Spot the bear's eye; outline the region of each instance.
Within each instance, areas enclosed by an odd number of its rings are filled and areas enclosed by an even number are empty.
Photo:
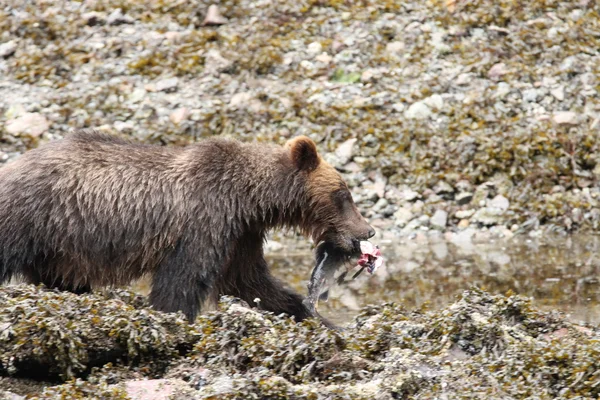
[[[344,211],[347,207],[349,207],[352,201],[351,193],[347,190],[342,189],[338,190],[337,190],[332,193],[332,198],[333,202],[335,205],[340,211]]]

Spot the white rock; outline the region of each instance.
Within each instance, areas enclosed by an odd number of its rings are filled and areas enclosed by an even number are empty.
[[[563,101],[565,97],[564,87],[561,86],[557,88],[550,91],[551,95],[559,101]]]
[[[414,215],[409,208],[401,207],[395,212],[393,216],[394,216],[396,225],[402,227],[406,225],[413,217]]]
[[[230,67],[233,63],[229,60],[223,57],[219,51],[215,49],[211,49],[205,53],[205,71],[210,73],[215,72],[220,72],[225,70]]]
[[[315,57],[315,60],[322,63],[327,64],[329,64],[333,59],[328,53],[324,52],[319,55]]]
[[[316,55],[322,52],[322,45],[318,42],[313,42],[309,44],[307,48],[307,51],[309,54]]]
[[[117,8],[107,17],[106,22],[110,25],[112,25],[131,24],[135,22],[133,18],[131,16],[123,14],[121,8]]]
[[[396,42],[391,42],[386,45],[386,52],[389,54],[395,54],[399,53],[406,48],[404,43],[399,41],[394,41]]]
[[[430,224],[435,228],[442,229],[446,227],[448,215],[446,211],[442,210],[436,210],[436,211],[430,220]]]
[[[407,189],[403,191],[402,191],[401,195],[403,200],[408,201],[413,201],[418,199],[422,196],[419,193],[411,189]]]
[[[570,126],[577,125],[578,123],[578,117],[576,113],[571,111],[567,111],[565,112],[561,112],[555,113],[553,117],[553,121],[558,125]]]
[[[24,135],[34,137],[38,137],[47,131],[49,128],[48,122],[44,116],[38,113],[26,113],[19,117],[8,121],[7,122],[5,128],[8,133],[15,136]]]
[[[510,204],[508,199],[501,195],[497,195],[489,202],[489,206],[497,208],[503,211],[506,211],[509,207]]]
[[[129,100],[133,103],[137,103],[143,100],[148,92],[144,89],[145,88],[139,87],[135,89],[134,89],[129,96]]]
[[[488,77],[492,79],[498,79],[507,73],[508,73],[508,71],[505,64],[503,63],[498,63],[494,65],[493,65],[488,72]]]
[[[16,50],[17,46],[17,42],[14,40],[8,42],[0,44],[0,58],[6,58],[14,54]]]
[[[178,87],[179,78],[175,77],[164,79],[157,81],[155,85],[155,90],[158,91],[169,91],[174,90]]]
[[[459,219],[466,219],[471,217],[475,212],[475,210],[470,209],[468,210],[460,210],[455,213],[455,217]]]
[[[239,108],[244,106],[250,103],[250,102],[254,97],[252,93],[250,92],[241,92],[233,95],[230,100],[229,105],[230,106],[234,108]]]
[[[284,245],[277,241],[269,240],[265,245],[267,252],[279,252],[284,249]]]
[[[431,108],[435,109],[436,110],[440,110],[443,108],[444,102],[442,96],[438,94],[434,94],[429,97],[423,100],[424,103]]]
[[[432,113],[429,107],[425,103],[421,102],[415,102],[405,111],[404,116],[409,119],[425,119],[429,117]]]
[[[335,153],[339,160],[342,165],[348,163],[352,158],[354,154],[354,146],[357,141],[357,138],[351,138],[342,143],[335,151]]]
[[[125,121],[115,121],[113,125],[114,129],[118,131],[119,132],[130,132],[133,130],[134,126],[131,122]]]
[[[206,16],[202,24],[206,26],[222,25],[227,23],[228,21],[220,12],[218,6],[213,4],[208,8]]]
[[[187,108],[183,107],[174,111],[170,114],[169,119],[176,125],[178,125],[186,119],[189,114],[189,110]]]

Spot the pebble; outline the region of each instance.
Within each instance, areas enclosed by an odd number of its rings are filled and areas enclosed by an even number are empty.
[[[19,117],[8,121],[7,122],[5,128],[9,134],[17,136],[24,135],[32,137],[38,137],[48,131],[49,127],[48,121],[46,119],[42,114],[36,113],[26,113]]]
[[[208,26],[214,26],[223,25],[227,23],[228,19],[223,16],[220,11],[217,5],[214,4],[209,6],[206,16],[201,25]]]
[[[16,40],[13,40],[8,42],[0,44],[0,58],[7,58],[15,53],[17,48],[17,44]]]
[[[354,154],[354,147],[357,141],[357,138],[352,138],[345,141],[341,144],[338,147],[335,151],[335,155],[338,157],[340,164],[344,165],[351,161]]]
[[[315,57],[315,60],[324,64],[329,64],[332,62],[333,58],[327,53],[324,52]]]
[[[508,71],[505,64],[503,63],[498,63],[494,65],[493,65],[488,72],[488,78],[496,80],[508,73]]]
[[[455,199],[458,205],[465,205],[470,203],[473,198],[473,193],[469,192],[462,192],[457,195],[456,195]]]
[[[561,86],[557,88],[550,91],[551,95],[557,100],[559,101],[563,101],[565,98],[565,96],[564,87]]]
[[[395,55],[399,53],[405,49],[405,45],[404,42],[396,41],[395,42],[391,42],[386,45],[386,52],[391,55]]]
[[[384,209],[388,206],[389,202],[384,198],[379,198],[373,207],[373,211],[378,212],[382,211]]]
[[[435,94],[423,100],[424,103],[429,107],[436,110],[442,110],[442,109],[444,105],[444,101],[441,95],[437,94]]]
[[[446,226],[447,222],[448,214],[446,211],[442,210],[436,210],[433,216],[431,217],[430,222],[431,226],[438,229],[444,229]]]
[[[396,225],[400,226],[401,227],[405,226],[413,217],[414,216],[413,212],[409,209],[404,207],[400,207],[393,215]]]
[[[455,217],[459,219],[467,219],[471,217],[475,212],[475,210],[470,209],[468,210],[460,210],[455,213]]]
[[[503,211],[506,211],[509,207],[510,204],[508,199],[501,195],[496,195],[493,199],[489,201],[489,206],[497,208]]]
[[[177,89],[179,82],[179,78],[175,77],[171,77],[173,78],[162,79],[155,83],[155,90],[159,92],[163,92],[161,91],[167,92],[174,91]]]
[[[170,114],[169,118],[175,125],[179,125],[182,122],[187,118],[189,114],[189,110],[187,108],[183,107],[176,110]]]
[[[321,43],[317,42],[313,42],[309,44],[307,48],[307,52],[312,55],[316,56],[316,55],[321,53],[322,51],[322,47]]]
[[[502,222],[502,215],[504,212],[502,209],[494,207],[483,207],[475,212],[471,219],[472,221],[480,223],[487,226],[491,226]]]
[[[465,229],[469,227],[470,225],[470,221],[467,219],[461,219],[457,225],[458,228],[461,229]]]
[[[425,119],[431,117],[432,113],[429,107],[423,102],[414,102],[405,112],[404,115],[407,119]]]
[[[454,189],[451,185],[444,181],[438,181],[438,183],[434,186],[433,191],[437,194],[439,195],[450,194],[454,193]]]
[[[125,16],[122,12],[121,8],[117,8],[110,14],[109,15],[106,19],[107,24],[111,25],[132,24],[136,21],[130,16],[126,15]]]
[[[553,116],[553,120],[557,125],[568,126],[574,126],[578,124],[578,117],[576,113],[569,111],[565,111],[567,112],[559,112],[554,114]]]

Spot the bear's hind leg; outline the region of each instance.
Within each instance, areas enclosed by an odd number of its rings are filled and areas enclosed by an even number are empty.
[[[62,291],[67,291],[78,295],[87,293],[91,293],[91,286],[87,283],[80,283],[76,284],[65,279],[60,275],[62,262],[64,261],[62,257],[55,257],[51,258],[45,257],[38,257],[35,263],[26,267],[22,268],[22,273],[26,282],[31,284],[38,285],[41,283],[48,288],[55,289]]]

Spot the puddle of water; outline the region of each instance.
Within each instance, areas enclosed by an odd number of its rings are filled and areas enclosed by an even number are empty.
[[[451,243],[442,239],[398,240],[381,246],[386,262],[372,277],[365,272],[355,281],[344,287],[336,287],[332,290],[329,301],[319,303],[319,312],[336,322],[342,324],[350,321],[361,306],[391,301],[403,304],[410,310],[427,303],[433,308],[443,307],[455,300],[457,295],[473,284],[494,294],[505,294],[508,290],[533,298],[536,306],[542,310],[561,310],[569,320],[578,323],[600,323],[600,236],[579,235],[569,237],[548,237],[537,239],[521,237],[484,243],[474,243],[466,237]],[[270,253],[268,257],[273,273],[302,294],[307,294],[306,286],[313,264],[313,256],[309,251],[291,254]]]

